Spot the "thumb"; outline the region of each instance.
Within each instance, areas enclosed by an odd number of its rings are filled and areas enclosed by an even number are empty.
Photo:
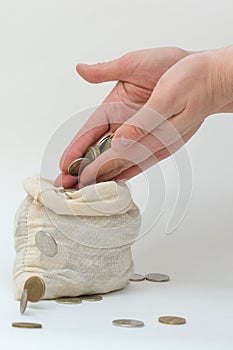
[[[98,83],[110,81],[117,81],[123,79],[123,73],[122,58],[119,58],[112,61],[94,64],[88,65],[90,64],[82,64],[84,63],[77,64],[76,69],[79,75],[87,81],[91,83]]]

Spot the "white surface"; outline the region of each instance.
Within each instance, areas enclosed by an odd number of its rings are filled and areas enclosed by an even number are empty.
[[[137,272],[163,272],[171,275],[171,282],[159,285],[147,282],[132,284],[125,290],[106,296],[101,303],[87,303],[73,307],[59,305],[53,302],[44,302],[30,306],[25,316],[19,316],[18,305],[13,299],[12,268],[14,253],[12,230],[14,214],[24,195],[21,185],[22,179],[38,172],[43,152],[55,129],[74,113],[99,103],[113,85],[112,83],[91,86],[75,75],[75,64],[82,61],[93,62],[114,58],[126,52],[141,48],[174,45],[190,49],[203,49],[209,47],[219,47],[232,44],[233,20],[233,1],[133,1],[42,1],[0,1],[0,24],[1,46],[0,83],[1,102],[0,106],[1,186],[1,211],[0,281],[0,344],[10,349],[62,349],[66,348],[95,349],[143,348],[150,349],[232,349],[233,275],[233,187],[232,183],[233,173],[232,159],[233,145],[232,133],[233,125],[232,115],[216,116],[209,119],[188,145],[194,173],[192,202],[184,221],[172,235],[165,235],[164,230],[170,210],[168,201],[158,223],[147,236],[137,242],[134,248],[134,254]],[[145,328],[136,330],[112,327],[111,320],[118,318],[138,318],[145,322]],[[171,327],[157,323],[157,317],[164,314],[177,314],[187,318],[187,326]],[[11,328],[11,322],[18,320],[43,322],[44,330],[20,330]],[[144,191],[145,183],[142,176],[138,176],[131,184],[136,200],[142,207],[145,203],[139,189]],[[164,161],[162,165],[168,179],[168,196],[173,192],[175,185],[170,163]],[[152,205],[146,215],[155,215]],[[158,169],[154,168],[150,171],[156,177]],[[155,200],[159,193],[153,193]]]

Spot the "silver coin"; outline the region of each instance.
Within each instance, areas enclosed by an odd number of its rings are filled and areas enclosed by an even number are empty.
[[[153,282],[165,282],[169,281],[170,278],[167,275],[158,273],[151,273],[146,275],[146,280]]]
[[[99,145],[97,145],[89,147],[85,154],[84,153],[84,157],[88,159],[91,162],[95,160],[100,154],[100,150],[98,146]]]
[[[28,299],[28,290],[26,289],[24,289],[21,297],[20,304],[20,312],[22,315],[25,311],[27,307]]]
[[[89,164],[90,164],[90,159],[83,157],[85,158],[78,158],[76,159],[69,165],[68,170],[69,175],[76,177],[80,175],[81,171]]]
[[[96,301],[102,301],[103,299],[104,298],[100,295],[88,295],[84,296],[80,296],[81,299],[85,301],[95,302]]]
[[[36,245],[41,252],[43,254],[48,257],[53,257],[58,253],[58,249],[56,241],[54,239],[51,234],[48,233],[43,231],[39,231],[36,235],[35,239]]]
[[[116,319],[118,320],[113,320],[112,323],[114,326],[122,327],[135,328],[144,327],[144,322],[138,320],[128,319]]]
[[[137,282],[145,280],[147,278],[143,275],[139,274],[136,273],[132,275],[130,279],[130,281]]]
[[[109,136],[106,136],[103,138],[98,142],[98,146],[100,150],[101,154],[102,153],[107,150],[111,147],[111,143],[112,135],[107,135]]]

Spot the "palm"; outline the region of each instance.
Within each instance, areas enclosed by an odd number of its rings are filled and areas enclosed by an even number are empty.
[[[187,54],[182,50],[174,48],[162,48],[158,49],[152,49],[137,51],[134,52],[122,57],[122,66],[124,67],[123,76],[119,76],[117,84],[103,102],[110,104],[113,102],[119,102],[117,125],[114,116],[115,113],[107,113],[108,121],[113,130],[119,127],[119,123],[123,123],[135,113],[135,109],[137,110],[143,106],[149,99],[157,83],[161,77],[170,67]]]

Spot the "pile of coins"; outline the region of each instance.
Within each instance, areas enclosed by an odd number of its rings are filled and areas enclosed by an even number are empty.
[[[152,273],[145,275],[137,274],[133,274],[130,279],[130,281],[135,282],[140,282],[146,280],[147,280],[151,282],[166,282],[170,280],[168,275],[157,273]]]
[[[29,301],[34,303],[40,301],[44,297],[45,293],[45,284],[42,278],[37,276],[33,276],[26,280],[24,286],[22,295],[20,303],[20,311],[22,315],[26,310],[28,302]],[[56,303],[70,305],[80,304],[84,301],[95,302],[103,300],[103,297],[100,295],[83,295],[85,296],[71,297],[61,297],[56,299]],[[150,273],[146,275],[136,274],[131,275],[130,281],[135,282],[140,282],[146,280],[152,282],[167,282],[170,280],[169,276],[164,274],[158,273]],[[145,325],[143,321],[132,319],[117,319],[112,321],[113,326],[129,328],[143,328]],[[176,316],[161,316],[158,318],[158,322],[169,325],[183,325],[186,323],[186,319],[182,317]],[[11,327],[24,328],[29,328],[33,329],[37,328],[42,328],[42,324],[38,323],[24,322],[13,322]]]
[[[101,154],[105,151],[109,149],[111,146],[111,141],[114,135],[114,132],[110,135],[106,136],[97,143],[96,145],[89,147],[85,154],[84,154],[82,158],[78,158],[73,161],[69,166],[68,169],[68,173],[72,176],[76,177],[79,176],[85,167],[96,159]]]

